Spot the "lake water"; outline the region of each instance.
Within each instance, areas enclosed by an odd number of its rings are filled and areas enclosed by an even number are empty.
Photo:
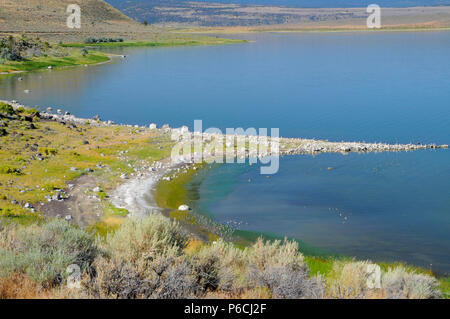
[[[172,126],[192,125],[194,119],[203,119],[203,127],[278,127],[282,136],[322,138],[336,141],[345,140],[450,144],[450,32],[387,33],[323,33],[238,35],[253,41],[245,44],[218,46],[116,50],[130,56],[110,64],[23,74],[23,81],[18,81],[16,76],[0,79],[0,96],[5,99],[15,99],[29,105],[50,106],[67,110],[76,115],[88,117],[98,114],[103,118],[129,124],[168,123]],[[446,150],[399,153],[302,156],[286,157],[281,160],[279,173],[269,178],[259,175],[258,166],[225,165],[203,172],[198,178],[196,188],[199,198],[190,204],[220,222],[239,222],[241,229],[290,236],[331,252],[378,260],[402,260],[443,272],[450,272],[450,152]]]

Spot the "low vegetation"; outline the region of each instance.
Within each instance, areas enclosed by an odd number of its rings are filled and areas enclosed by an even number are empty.
[[[65,48],[61,45],[57,44],[52,44],[42,41],[38,38],[34,39],[23,35],[20,37],[9,36],[0,38],[0,72],[5,74],[14,72],[29,71],[67,66],[73,66],[99,63],[109,61],[109,57],[105,53],[90,51]]]
[[[106,37],[99,38],[95,38],[89,37],[91,38],[86,38],[84,41],[85,44],[102,43],[114,43],[119,42],[119,43],[124,41],[123,38],[104,38]]]
[[[38,39],[31,39],[24,35],[20,37],[16,38],[12,36],[4,37],[0,37],[0,60],[3,64],[6,61],[20,61],[29,58],[37,57],[47,55],[52,48],[48,42],[43,42]],[[52,53],[56,54],[55,52]]]
[[[63,47],[70,48],[97,47],[156,47],[179,46],[206,45],[217,45],[239,43],[243,43],[247,41],[242,40],[228,39],[224,38],[200,36],[193,36],[191,37],[167,38],[168,39],[163,38],[150,41],[124,41],[121,39],[96,39],[90,38],[85,40],[84,43],[68,43],[62,44]]]
[[[88,273],[91,271],[91,265],[97,253],[97,249],[92,238],[85,232],[72,226],[68,223],[60,220],[53,220],[41,225],[34,225],[27,227],[15,227],[11,225],[3,226],[1,230],[0,256],[0,277],[8,277],[18,273],[30,279],[44,288],[60,285],[67,278],[66,269],[70,264],[76,264],[84,271]]]
[[[177,223],[159,215],[152,215],[143,220],[127,219],[120,228],[104,237],[95,237],[63,220],[58,219],[32,226],[4,225],[0,228],[0,295],[5,298],[15,297],[127,298],[273,298],[438,298],[442,296],[436,279],[428,275],[412,272],[401,266],[381,272],[381,287],[368,289],[367,281],[370,274],[367,270],[370,262],[335,262],[332,272],[327,276],[311,274],[304,257],[299,251],[297,243],[289,241],[264,242],[260,239],[252,245],[242,249],[221,240],[208,244],[191,245],[191,239]],[[68,277],[67,267],[74,264],[79,265],[81,272],[80,288],[70,288],[66,285]]]

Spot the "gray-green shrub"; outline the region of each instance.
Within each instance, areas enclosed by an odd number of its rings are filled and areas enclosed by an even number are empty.
[[[144,219],[127,219],[116,232],[108,234],[103,245],[112,257],[125,260],[133,264],[139,262],[152,261],[159,256],[177,256],[181,254],[183,249],[186,245],[188,238],[186,234],[177,223],[170,220],[161,215],[154,214]]]
[[[402,299],[408,298],[411,299],[432,299],[441,297],[441,293],[438,288],[439,284],[436,279],[428,275],[411,272],[407,272],[403,267],[397,267],[393,269],[389,269],[386,273],[383,274],[381,284],[387,298]]]
[[[98,253],[98,250],[93,239],[84,231],[76,228],[67,222],[62,220],[54,219],[40,226],[36,225],[25,227],[21,226],[9,227],[3,227],[1,238],[8,238],[8,242],[1,245],[0,253],[2,257],[0,261],[0,273],[4,276],[10,275],[13,271],[25,274],[33,280],[45,286],[50,286],[61,283],[67,276],[66,269],[70,264],[76,264],[80,267],[82,271],[91,271],[91,265]]]
[[[197,252],[191,258],[197,277],[197,282],[201,292],[206,292],[209,290],[219,290],[225,292],[237,292],[245,287],[245,270],[248,264],[248,259],[245,252],[222,240],[219,240],[213,244],[204,246]]]
[[[143,219],[127,219],[116,232],[108,234],[105,240],[100,242],[106,254],[95,265],[97,276],[89,280],[85,286],[95,297],[106,298],[184,298],[192,295],[197,290],[191,265],[186,262],[183,253],[188,237],[178,224],[160,215],[155,214]]]
[[[304,261],[303,256],[299,251],[297,242],[284,240],[285,241],[263,242],[260,238],[248,251],[249,260],[248,275],[248,282],[253,287],[267,287],[275,298],[322,298],[324,294],[324,289],[320,278],[310,277],[308,267]]]
[[[333,298],[382,298],[397,299],[402,298],[423,299],[438,298],[442,295],[438,288],[438,283],[436,279],[428,275],[416,273],[413,271],[407,271],[404,267],[398,266],[385,272],[381,270],[380,277],[380,288],[369,288],[367,282],[369,275],[368,270],[368,266],[372,264],[370,261],[337,261],[334,265],[328,281],[328,294]]]

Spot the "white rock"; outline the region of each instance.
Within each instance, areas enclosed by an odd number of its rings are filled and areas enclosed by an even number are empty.
[[[188,211],[190,209],[188,205],[184,205],[185,204],[181,205],[178,207],[179,212],[180,211]]]
[[[149,125],[149,129],[156,129],[157,127],[158,126],[154,123],[152,123]]]
[[[181,133],[188,133],[189,132],[189,128],[186,126],[182,126],[181,129]]]
[[[65,218],[66,221],[68,221],[72,220],[72,216],[70,215],[66,215]]]

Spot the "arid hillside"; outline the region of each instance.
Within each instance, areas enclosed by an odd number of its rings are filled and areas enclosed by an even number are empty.
[[[81,7],[82,19],[82,29],[104,31],[112,31],[121,28],[129,28],[137,25],[134,21],[123,14],[118,10],[101,0],[79,0],[75,1],[71,0],[2,0],[0,4],[0,29],[3,31],[20,31],[24,30],[31,31],[67,31],[66,20],[69,15],[66,11],[68,5],[75,3]]]
[[[0,3],[0,33],[7,34],[17,34],[21,33],[36,34],[44,38],[48,38],[52,40],[57,40],[61,39],[70,41],[83,39],[91,35],[108,35],[121,36],[125,38],[149,38],[148,32],[152,33],[152,29],[136,22],[102,0],[2,0]],[[66,12],[68,5],[75,3],[81,7],[81,29],[69,29],[66,23],[69,13]]]

